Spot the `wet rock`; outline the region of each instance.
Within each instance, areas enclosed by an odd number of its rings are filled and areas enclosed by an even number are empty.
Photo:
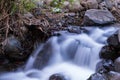
[[[41,69],[47,65],[50,59],[50,58],[53,54],[52,50],[53,52],[53,48],[51,40],[49,39],[45,44],[41,50],[40,49],[39,47],[36,49],[40,51],[38,52],[37,50],[37,55],[33,64],[33,68],[37,69]]]
[[[115,60],[114,65],[115,63],[115,71],[120,73],[120,57],[119,57]]]
[[[94,73],[96,74],[91,75],[89,79],[87,80],[107,80],[106,77],[99,73]]]
[[[115,34],[111,35],[107,40],[108,44],[116,48],[120,48],[120,30],[118,30]]]
[[[49,78],[49,80],[71,80],[69,78],[59,73],[58,73],[51,75]]]
[[[87,10],[85,13],[83,23],[85,25],[91,25],[89,26],[96,25],[103,25],[113,23],[116,21],[116,18],[111,14],[112,13],[107,10],[103,10],[93,9],[89,9],[91,10]]]
[[[80,34],[82,30],[81,30],[79,26],[68,26],[68,31],[72,33],[76,33]]]
[[[83,0],[80,2],[82,6],[86,9],[97,9],[98,8],[98,4],[96,0]]]
[[[24,60],[25,59],[27,55],[23,54],[23,49],[21,45],[21,43],[18,39],[13,36],[9,37],[3,42],[3,49],[6,56],[9,60]]]
[[[100,61],[98,64],[97,62],[96,68],[96,72],[103,73],[104,73],[114,70],[114,65],[112,60],[104,60]]]
[[[120,73],[112,71],[111,71],[107,74],[108,80],[120,80]]]
[[[100,58],[105,59],[109,59],[113,60],[117,58],[118,56],[115,50],[116,49],[111,46],[104,46],[101,50],[99,54]]]

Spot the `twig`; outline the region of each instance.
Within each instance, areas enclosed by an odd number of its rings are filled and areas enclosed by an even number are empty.
[[[6,28],[7,27],[4,27],[0,29],[0,31]]]
[[[9,24],[9,17],[7,17],[6,24],[6,39],[8,37],[9,27],[10,27]]]
[[[0,21],[4,19],[10,15],[11,14],[7,14],[7,15],[0,19]]]

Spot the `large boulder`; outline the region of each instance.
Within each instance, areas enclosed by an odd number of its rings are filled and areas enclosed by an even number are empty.
[[[99,54],[100,58],[104,59],[108,59],[113,60],[117,58],[118,56],[115,50],[112,46],[104,46],[101,50]]]
[[[119,57],[115,60],[114,65],[115,63],[115,71],[120,73],[120,57]]]
[[[118,30],[115,34],[111,35],[107,40],[108,44],[118,49],[120,48],[120,30]]]
[[[23,60],[26,59],[27,55],[28,54],[24,54],[24,50],[22,46],[21,47],[21,43],[16,37],[12,36],[10,37],[9,37],[6,39],[5,40],[3,43],[3,49],[6,57],[11,61]]]
[[[94,9],[90,9],[86,11],[84,16],[83,25],[89,25],[87,26],[98,25],[103,25],[113,23],[116,21],[116,18],[111,14],[112,13],[107,10],[102,10]]]

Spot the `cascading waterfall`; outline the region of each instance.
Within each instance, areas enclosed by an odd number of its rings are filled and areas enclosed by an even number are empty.
[[[68,76],[68,80],[87,80],[89,76],[95,72],[95,68],[96,64],[100,59],[99,58],[99,52],[102,47],[106,43],[106,39],[117,30],[115,29],[117,28],[111,27],[107,28],[105,28],[99,29],[101,28],[96,28],[90,29],[88,33],[75,34],[67,32],[62,32],[60,36],[54,36],[49,39],[46,43],[39,46],[33,53],[30,57],[27,64],[26,65],[25,69],[21,70],[22,71],[8,73],[2,74],[0,76],[0,80],[49,80],[49,78],[52,74],[59,73],[64,74],[62,75]],[[41,70],[34,69],[33,66],[35,62],[36,58],[43,48],[44,48],[45,44],[50,44],[50,49],[46,50],[46,53],[50,53],[52,55],[49,60],[47,66],[46,66]]]

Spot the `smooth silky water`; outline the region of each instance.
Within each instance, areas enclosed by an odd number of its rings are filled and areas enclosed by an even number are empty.
[[[99,53],[103,45],[104,46],[106,43],[106,39],[115,32],[116,32],[117,29],[113,27],[103,28],[102,29],[94,27],[95,28],[88,29],[88,31],[87,33],[75,34],[67,32],[63,32],[59,33],[62,35],[58,36],[54,36],[50,38],[47,42],[43,44],[40,44],[34,51],[26,64],[24,69],[21,69],[15,72],[5,73],[0,75],[0,80],[49,80],[49,78],[52,74],[59,73],[60,73],[68,77],[69,79],[70,80],[87,80],[91,74],[92,74],[95,72],[95,68],[97,63],[100,59],[99,58]],[[52,56],[49,61],[49,64],[42,69],[43,70],[34,69],[33,66],[36,58],[39,53],[43,48],[46,43],[49,43],[50,43],[52,48],[51,48],[50,52]],[[48,50],[47,52],[49,52]]]

